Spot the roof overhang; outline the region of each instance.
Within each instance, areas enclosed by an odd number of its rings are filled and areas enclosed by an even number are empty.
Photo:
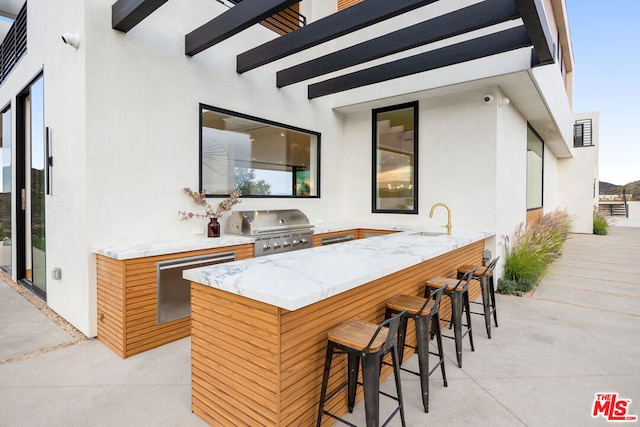
[[[444,6],[450,10],[438,16],[425,9],[439,0],[365,0],[237,55],[237,72],[243,73],[343,36],[349,35],[400,15],[421,17],[422,22],[378,37],[369,35],[336,53],[332,58],[320,58],[278,72],[278,87],[296,83],[357,65],[365,64],[359,70],[310,84],[307,89],[309,98],[324,96],[372,84],[502,53],[527,46],[533,46],[530,67],[553,63],[555,51],[541,0],[485,0],[471,6],[451,10],[451,3]],[[195,55],[238,33],[296,2],[295,0],[244,0],[185,36],[185,54]],[[127,32],[168,0],[117,0],[112,7],[113,28]],[[520,28],[513,28],[492,34],[481,34],[472,39],[416,55],[409,54],[381,65],[370,65],[372,60],[410,51],[418,45],[429,46],[439,41],[494,26],[499,23],[520,18],[522,24]],[[331,68],[320,64],[339,57],[341,61],[332,61]],[[296,72],[306,67],[306,76]]]
[[[484,94],[494,92],[497,88],[510,102],[510,107],[515,108],[520,114],[537,132],[551,151],[559,158],[571,157],[572,129],[572,113],[566,97],[553,96],[563,90],[557,87],[563,83],[555,65],[530,69],[528,65],[530,60],[530,53],[528,49],[521,49],[504,54],[502,74],[495,75],[495,62],[490,57],[451,66],[445,70],[434,70],[404,78],[357,89],[332,96],[330,102],[333,109],[340,113],[346,114],[373,109],[395,104],[400,104],[420,99],[422,104],[436,106],[458,101],[473,100],[480,105]],[[558,75],[555,84],[551,75]]]
[[[555,50],[542,0],[483,0],[464,8],[436,0],[364,0],[349,7],[237,55],[237,72],[244,73],[286,58],[287,67],[277,71],[277,87],[307,83],[308,98],[330,97],[328,104],[343,112],[355,105],[411,96],[425,98],[440,96],[449,92],[461,92],[496,85],[503,91],[559,157],[570,156],[566,135],[557,129],[565,128],[553,111],[557,106],[548,104],[549,91],[533,70],[546,68],[555,62]],[[291,0],[245,0],[185,36],[185,54],[197,55],[296,2]],[[113,6],[113,21],[123,22],[120,30],[125,31],[138,23],[167,0],[118,0]],[[322,57],[320,45],[338,39],[341,48]],[[392,21],[399,26],[386,32],[377,32],[378,26]],[[305,57],[316,54],[314,59],[296,63],[296,54],[305,50]]]
[[[8,18],[14,21],[19,12],[24,4],[26,0],[0,0],[0,16]]]

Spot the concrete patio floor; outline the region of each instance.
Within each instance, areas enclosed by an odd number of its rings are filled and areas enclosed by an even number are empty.
[[[563,257],[555,262],[532,297],[497,296],[499,328],[493,328],[491,340],[487,339],[482,317],[473,316],[475,352],[471,352],[465,340],[462,369],[456,367],[452,340],[444,340],[449,386],[445,389],[437,372],[431,378],[430,414],[422,412],[418,377],[403,372],[402,383],[408,426],[456,426],[460,425],[501,426],[579,426],[608,424],[604,417],[591,417],[595,393],[618,393],[619,399],[631,399],[627,415],[640,415],[640,276],[636,273],[640,257],[640,224],[620,219],[607,236],[571,235],[565,244]],[[30,303],[26,303],[5,283],[0,283],[0,426],[203,426],[207,424],[190,411],[190,339],[184,339],[123,360],[95,339],[72,344],[73,340]],[[356,424],[362,425],[364,408],[360,402],[350,416]],[[382,388],[393,390],[393,381],[387,379]],[[382,412],[389,409],[385,398],[381,399]],[[401,425],[396,417],[390,425]],[[415,356],[407,363],[415,364]]]

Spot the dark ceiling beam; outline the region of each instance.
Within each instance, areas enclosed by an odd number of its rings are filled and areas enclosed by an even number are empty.
[[[277,72],[277,87],[282,87],[373,60],[475,30],[493,25],[513,19],[519,18],[518,10],[513,0],[487,0],[482,2],[420,23],[367,41]]]
[[[524,25],[498,32],[434,50],[355,72],[309,85],[308,90],[308,98],[311,99],[352,89],[386,81],[393,79],[469,61],[521,48],[532,45]]]
[[[366,0],[333,14],[250,50],[237,55],[237,72],[242,73],[341,36],[437,1],[438,0]]]
[[[193,31],[185,36],[185,53],[190,56],[195,55],[220,42],[234,35],[300,1],[301,0],[243,0],[243,1]]]
[[[117,0],[112,6],[112,28],[126,33],[169,0]]]
[[[534,51],[538,61],[531,65],[544,65],[554,63],[555,61],[553,41],[547,20],[544,14],[544,9],[541,0],[515,0],[520,14],[534,47]]]

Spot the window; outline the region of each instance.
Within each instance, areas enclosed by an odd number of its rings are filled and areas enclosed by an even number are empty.
[[[579,120],[576,120],[574,126],[574,147],[582,147],[593,146],[592,135],[592,119],[583,119]]]
[[[541,208],[543,205],[543,163],[544,143],[536,133],[529,127],[527,133],[527,210]]]
[[[320,134],[256,118],[206,106],[201,106],[200,175],[200,188],[206,190],[207,195],[218,196],[228,195],[235,189],[241,190],[243,197],[319,197]]]
[[[0,268],[9,273],[12,271],[12,164],[12,112],[9,106],[2,113],[0,121],[0,158],[2,162],[2,173],[0,177],[0,236],[2,239],[2,243],[0,247]]]
[[[418,102],[373,110],[373,155],[372,168],[373,172],[372,187],[372,213],[407,213],[414,214],[418,212],[417,199],[417,187],[418,115]]]

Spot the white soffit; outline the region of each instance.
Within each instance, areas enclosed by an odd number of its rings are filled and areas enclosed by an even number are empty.
[[[545,102],[542,95],[533,81],[528,69],[505,74],[448,84],[395,96],[383,97],[366,101],[334,107],[335,111],[347,113],[365,110],[418,100],[428,103],[432,101],[435,103],[442,102],[443,98],[462,99],[466,96],[471,97],[477,97],[478,104],[482,102],[477,95],[498,87],[510,101],[511,105],[517,109],[520,113],[542,138],[547,146],[560,158],[571,157],[571,152]],[[413,78],[416,87],[419,81],[430,80],[418,75],[404,78],[408,80]],[[377,91],[369,90],[369,95],[386,93],[384,90]]]
[[[11,27],[12,23],[12,21],[0,18],[0,43],[6,36],[6,35]]]
[[[25,2],[25,0],[0,0],[0,16],[6,17],[14,20],[18,13]]]

